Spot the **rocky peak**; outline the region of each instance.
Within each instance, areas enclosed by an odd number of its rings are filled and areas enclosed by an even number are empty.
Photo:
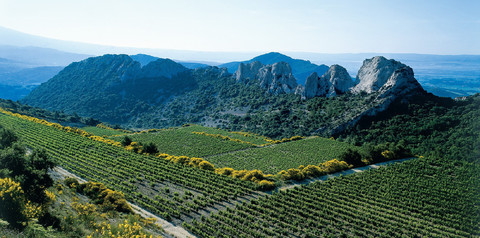
[[[355,87],[352,90],[353,93],[365,92],[369,93],[378,92],[378,99],[391,97],[392,100],[400,96],[406,96],[412,92],[424,92],[424,90],[415,78],[412,68],[392,59],[389,60],[381,56],[377,56],[370,59],[365,60],[358,73]]]
[[[346,92],[353,86],[353,82],[351,78],[346,69],[341,66],[337,65],[332,65],[326,73],[319,78],[316,72],[313,73],[307,78],[305,86],[305,98],[312,98],[318,96],[326,96],[330,97],[338,94],[342,94]]]
[[[258,61],[254,61],[254,62],[246,64],[242,63],[241,62],[238,68],[238,69],[234,74],[235,79],[239,82],[247,83],[251,80],[255,80],[259,71],[264,65]]]
[[[258,79],[261,87],[266,88],[268,92],[276,94],[285,93],[294,93],[297,86],[298,85],[292,73],[292,70],[289,64],[285,62],[279,62],[272,65],[268,65],[263,67],[259,70]]]
[[[394,97],[403,96],[407,96],[413,93],[424,92],[423,88],[419,83],[414,77],[413,69],[408,66],[395,70],[392,75],[382,87],[378,90],[379,94],[379,98]]]
[[[382,56],[377,56],[370,59],[366,59],[361,67],[358,72],[356,79],[355,86],[351,91],[355,93],[364,92],[370,93],[378,91],[388,80],[393,74],[397,69],[403,68],[407,66],[393,59],[389,60]]]
[[[352,80],[350,76],[345,68],[339,65],[332,65],[326,73],[322,76],[328,83],[329,87],[328,92],[328,96],[334,96],[338,94],[343,94],[348,91],[354,86],[354,82]]]
[[[317,73],[313,72],[312,74],[308,76],[306,80],[304,94],[306,99],[307,98],[312,98],[318,96],[326,96],[328,88],[328,83],[324,79],[324,78],[319,77]]]
[[[294,93],[298,85],[292,73],[292,69],[289,64],[285,62],[281,62],[275,63],[271,65],[264,65],[257,61],[247,64],[241,63],[238,68],[233,77],[239,82],[248,83],[257,83],[261,87],[267,89],[268,92],[276,94],[285,93]]]

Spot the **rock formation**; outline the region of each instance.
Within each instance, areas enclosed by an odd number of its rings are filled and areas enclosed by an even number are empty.
[[[264,65],[258,61],[254,61],[254,62],[248,64],[240,63],[238,69],[234,74],[234,76],[238,82],[248,83],[250,80],[254,80],[257,79],[257,75],[260,69],[260,68],[264,67]]]
[[[352,80],[346,69],[341,66],[337,65],[332,65],[326,73],[320,77],[314,72],[307,78],[305,86],[305,94],[304,94],[306,98],[312,98],[318,96],[326,96],[330,97],[334,96],[338,94],[343,94],[350,90],[350,88],[354,85]]]
[[[414,76],[413,70],[409,67],[393,59],[389,60],[381,56],[377,56],[364,61],[362,67],[359,69],[356,80],[356,84],[352,91],[354,93],[366,92],[367,93],[378,92],[378,99],[385,98],[392,96],[406,96],[412,92],[425,92]]]
[[[322,77],[328,82],[329,86],[328,95],[329,97],[334,96],[338,93],[339,94],[343,94],[350,90],[354,85],[354,83],[351,78],[346,69],[343,67],[339,65],[332,65],[329,69]]]
[[[355,86],[352,90],[353,93],[358,93],[363,92],[370,93],[378,91],[387,81],[396,70],[407,66],[395,60],[389,60],[381,56],[377,56],[370,59],[364,60],[363,64],[359,70],[355,82]]]
[[[257,84],[261,87],[266,89],[270,93],[276,94],[285,93],[295,93],[298,84],[292,74],[292,70],[289,64],[284,62],[279,62],[272,65],[264,65],[257,61],[248,64],[241,63],[238,69],[234,75],[235,79],[239,82],[248,83],[253,83]]]

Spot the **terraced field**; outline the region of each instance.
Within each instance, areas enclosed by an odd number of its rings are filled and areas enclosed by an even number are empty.
[[[218,167],[231,167],[235,169],[249,169],[247,170],[257,169],[262,170],[264,173],[275,174],[281,171],[299,167],[301,165],[315,165],[336,158],[348,148],[355,148],[352,145],[345,143],[319,137],[314,137],[301,140],[272,145],[259,148],[256,147],[207,157],[206,160],[210,161]]]

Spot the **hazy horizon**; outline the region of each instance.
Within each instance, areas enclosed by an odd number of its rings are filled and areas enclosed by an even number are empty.
[[[437,1],[433,2],[405,1],[401,4],[385,1],[300,1],[293,3],[289,1],[243,1],[227,2],[215,0],[207,1],[181,1],[169,2],[144,0],[132,2],[124,1],[84,1],[80,2],[51,0],[39,2],[0,0],[0,20],[4,27],[29,34],[48,38],[109,46],[208,52],[233,52],[254,54],[264,52],[301,52],[330,54],[355,53],[407,53],[450,55],[467,54],[480,54],[480,20],[476,10],[480,9],[480,1]]]

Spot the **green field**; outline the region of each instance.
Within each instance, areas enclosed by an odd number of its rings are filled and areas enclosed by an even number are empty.
[[[107,137],[119,135],[124,135],[127,133],[120,131],[114,130],[101,128],[92,126],[90,126],[81,128],[83,130],[90,133],[94,134],[94,135]]]
[[[198,135],[191,132],[205,132],[209,134],[220,134],[252,143],[267,143],[263,140],[261,140],[257,137],[246,137],[218,129],[194,125],[193,126],[166,129],[157,132],[134,134],[128,135],[134,142],[140,142],[144,144],[152,142],[157,145],[159,152],[179,156],[202,157],[238,150],[254,147],[253,145],[213,137],[204,135]],[[121,137],[110,137],[114,140],[120,141],[124,138],[120,136]]]
[[[345,143],[319,137],[314,137],[301,140],[272,145],[260,148],[256,147],[207,157],[205,159],[213,163],[218,167],[231,167],[235,169],[246,169],[250,170],[257,169],[261,170],[265,173],[275,174],[283,170],[287,170],[291,168],[296,168],[301,165],[315,165],[336,158],[348,148],[355,148],[352,145]]]
[[[208,219],[187,224],[187,228],[200,237],[255,237],[258,233],[270,237],[477,237],[479,233],[480,208],[477,203],[480,199],[480,167],[478,163],[469,163],[457,161],[430,159],[413,160],[383,168],[329,180],[325,182],[317,182],[309,185],[287,190],[246,203],[214,214]]]

